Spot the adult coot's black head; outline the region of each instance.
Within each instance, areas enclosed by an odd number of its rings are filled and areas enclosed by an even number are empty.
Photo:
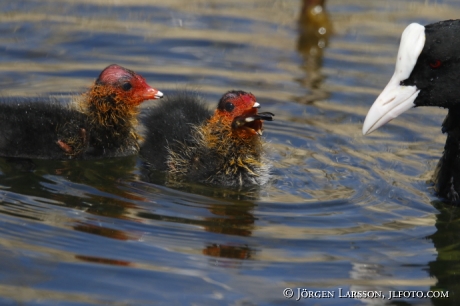
[[[367,115],[363,127],[363,134],[370,133],[412,107],[423,106],[437,106],[452,109],[460,108],[460,20],[447,20],[424,26],[414,23],[408,26],[403,32],[396,64],[395,73],[388,84],[372,106]]]

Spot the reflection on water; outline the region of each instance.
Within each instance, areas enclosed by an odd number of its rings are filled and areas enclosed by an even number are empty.
[[[459,267],[458,262],[460,258],[459,235],[460,216],[457,208],[446,207],[445,204],[434,200],[433,204],[439,211],[436,217],[436,232],[428,237],[432,241],[437,252],[437,257],[433,260],[429,262],[429,272],[431,276],[437,279],[437,283],[429,289],[432,290],[439,290],[448,291],[452,294],[448,301],[444,300],[435,300],[433,305],[457,305],[460,301],[460,286],[458,269]]]
[[[321,75],[321,69],[323,65],[323,61],[324,51],[328,45],[332,30],[332,24],[325,6],[325,0],[303,0],[298,22],[299,30],[297,49],[303,60],[302,68],[305,70],[305,76],[302,80],[302,85],[311,90],[311,93],[305,96],[302,101],[308,103],[316,100],[320,100],[328,98],[328,94],[321,86],[322,81],[325,77]]]
[[[5,1],[0,4],[0,84],[3,96],[51,95],[64,100],[90,86],[98,72],[109,64],[118,63],[143,75],[151,85],[167,94],[183,87],[199,90],[213,109],[222,93],[232,88],[253,92],[265,109],[278,115],[265,129],[266,149],[275,166],[270,184],[254,190],[226,189],[195,184],[165,185],[163,173],[146,173],[138,156],[99,161],[35,161],[0,158],[0,305],[32,304],[97,305],[255,304],[262,305],[290,303],[282,294],[284,288],[333,291],[376,290],[387,294],[391,290],[449,291],[449,299],[398,298],[392,301],[354,298],[304,300],[307,304],[332,305],[386,304],[395,305],[458,305],[458,210],[437,201],[430,180],[445,141],[439,130],[446,111],[438,109],[414,109],[366,138],[361,135],[362,122],[368,109],[393,72],[400,34],[407,24],[415,21],[423,24],[460,16],[460,5],[456,0],[430,1],[305,0],[301,1],[212,1],[194,0],[105,2],[96,0],[50,1]],[[155,101],[145,103],[144,108],[154,107]]]

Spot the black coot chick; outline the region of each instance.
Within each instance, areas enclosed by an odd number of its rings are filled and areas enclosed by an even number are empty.
[[[0,101],[0,156],[9,157],[45,159],[66,159],[73,158],[86,159],[132,155],[137,153],[139,149],[138,141],[139,137],[135,130],[137,122],[138,105],[145,100],[159,98],[164,95],[157,90],[150,87],[143,77],[130,70],[117,65],[110,65],[102,71],[95,83],[79,100],[76,105],[66,106],[47,98],[23,99]]]
[[[189,181],[223,186],[240,187],[265,184],[269,178],[270,164],[265,156],[261,139],[263,120],[271,121],[274,115],[270,113],[257,113],[260,106],[253,94],[240,91],[228,91],[220,100],[216,110],[212,113],[204,105],[203,101],[195,94],[184,92],[169,97],[157,106],[153,108],[146,118],[147,135],[140,153],[150,164],[153,169],[167,171],[168,180],[177,181]]]
[[[363,134],[368,134],[412,107],[425,106],[434,106],[448,108],[448,114],[442,125],[442,131],[447,134],[447,139],[442,157],[437,167],[434,178],[437,195],[454,203],[460,203],[460,94],[460,20],[447,20],[424,26],[414,23],[409,26],[403,31],[394,75],[386,87],[374,103],[368,113],[363,126]]]

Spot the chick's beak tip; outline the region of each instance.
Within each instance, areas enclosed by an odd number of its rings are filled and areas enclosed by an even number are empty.
[[[156,92],[154,95],[155,99],[163,98],[164,96],[164,95],[161,91],[157,90],[155,90]]]
[[[164,94],[160,91],[153,88],[148,88],[150,89],[147,89],[143,96],[146,99],[156,99],[163,98]]]

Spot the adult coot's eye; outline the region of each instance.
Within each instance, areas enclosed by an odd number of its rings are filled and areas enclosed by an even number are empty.
[[[430,67],[434,69],[441,67],[442,63],[440,60],[433,60],[429,62]]]
[[[126,91],[130,90],[132,87],[131,83],[127,82],[122,85],[122,89]]]
[[[235,106],[234,107],[233,103],[229,102],[227,102],[224,107],[226,111],[231,112],[233,111]]]

